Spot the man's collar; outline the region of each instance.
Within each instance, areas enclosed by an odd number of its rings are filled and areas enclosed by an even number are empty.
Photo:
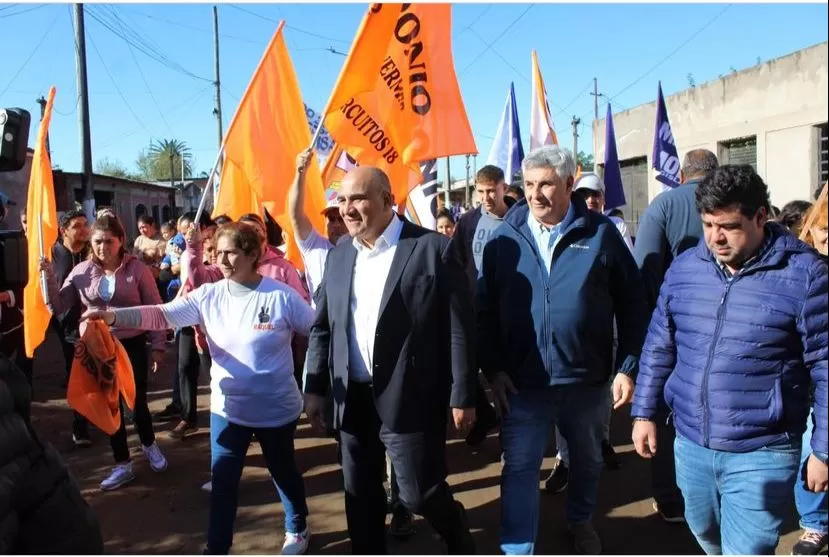
[[[365,250],[372,251],[380,249],[385,249],[394,246],[398,243],[403,227],[403,221],[397,215],[392,214],[391,220],[381,235],[376,240],[373,247],[369,247],[364,244],[357,238],[352,239],[354,247],[359,251]]]

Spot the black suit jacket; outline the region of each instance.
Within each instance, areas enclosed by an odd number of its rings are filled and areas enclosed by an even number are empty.
[[[462,268],[444,253],[448,241],[444,236],[405,221],[382,296],[374,348],[373,390],[378,413],[384,425],[394,433],[407,433],[429,431],[445,427],[448,407],[471,408],[475,406],[477,371],[474,365],[474,322],[468,285]],[[334,402],[334,427],[339,428],[342,423],[349,377],[348,332],[353,273],[357,252],[351,242],[344,242],[329,252],[323,280],[316,295],[317,311],[309,339],[305,392],[325,397],[331,391]]]

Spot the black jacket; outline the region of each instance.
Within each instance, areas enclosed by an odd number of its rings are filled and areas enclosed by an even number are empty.
[[[78,254],[74,254],[61,243],[57,241],[52,248],[52,261],[58,287],[62,286],[65,280],[76,266],[87,258],[89,251],[87,247]],[[80,304],[76,304],[62,314],[54,316],[53,323],[58,334],[66,341],[75,344],[79,339],[79,323],[82,313]]]
[[[474,408],[477,379],[474,356],[474,326],[470,295],[463,270],[455,260],[444,256],[448,239],[404,220],[400,236],[382,295],[376,332],[372,374],[374,395],[378,413],[385,427],[394,433],[410,433],[440,430],[445,427],[448,408]],[[329,252],[324,277],[316,295],[317,311],[309,339],[305,392],[323,396],[332,393],[335,406],[334,427],[339,428],[342,423],[349,377],[348,330],[353,273],[357,252],[352,242],[344,242]]]
[[[55,449],[48,443],[39,439],[29,420],[29,413],[31,392],[24,376],[6,357],[0,355],[0,554],[102,554],[103,544],[98,518],[83,498],[77,485]]]

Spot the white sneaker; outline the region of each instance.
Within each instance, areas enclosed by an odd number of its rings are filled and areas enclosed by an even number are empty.
[[[211,494],[212,491],[212,479],[201,486],[201,490]]]
[[[310,537],[310,530],[308,526],[302,533],[296,533],[286,532],[282,550],[282,555],[304,555],[308,549]]]
[[[143,452],[150,464],[151,469],[155,472],[161,472],[167,469],[168,463],[166,458],[155,441],[150,447],[142,447]]]
[[[132,462],[126,462],[115,466],[109,476],[101,482],[100,487],[101,491],[110,491],[115,490],[132,481],[136,478],[133,469]]]

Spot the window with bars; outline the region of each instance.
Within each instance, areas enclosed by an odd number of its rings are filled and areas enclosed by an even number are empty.
[[[719,159],[721,164],[746,165],[750,165],[757,171],[757,147],[756,136],[742,138],[725,141],[719,143]]]
[[[819,129],[818,140],[818,169],[819,185],[825,183],[829,178],[829,123],[825,123],[816,127]]]

